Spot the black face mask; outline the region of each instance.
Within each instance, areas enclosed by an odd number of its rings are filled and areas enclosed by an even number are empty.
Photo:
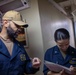
[[[17,38],[18,34],[9,26],[8,28],[7,26],[7,33],[10,39],[13,41]]]

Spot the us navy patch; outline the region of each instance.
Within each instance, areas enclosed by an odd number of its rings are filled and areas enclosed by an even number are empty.
[[[26,58],[25,54],[21,54],[20,57],[21,61],[25,61],[26,59]]]

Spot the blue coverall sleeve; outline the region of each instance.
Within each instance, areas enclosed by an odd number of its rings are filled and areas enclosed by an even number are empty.
[[[26,61],[25,66],[25,70],[24,70],[26,74],[32,74],[36,73],[39,69],[40,68],[35,69],[37,68],[33,68],[32,63],[27,53],[25,51],[26,57]]]
[[[32,63],[26,51],[25,50],[26,59],[24,71],[26,74],[32,74],[36,73],[39,69],[40,68],[35,69],[37,68],[33,68]]]
[[[28,74],[35,74],[39,69],[38,67],[37,69],[32,67],[32,65],[31,61],[29,62],[27,62],[25,69],[25,73]]]
[[[28,55],[24,47],[21,43],[18,42],[20,45],[22,52],[25,54],[26,58],[25,65],[23,65],[24,71],[24,73],[29,74],[33,74],[37,72],[38,70],[39,72],[39,68],[35,69],[37,68],[33,68],[32,63],[29,56]]]

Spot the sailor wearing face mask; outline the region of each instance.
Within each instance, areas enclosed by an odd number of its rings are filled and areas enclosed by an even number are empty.
[[[27,27],[27,25],[24,21],[23,23],[20,13],[16,11],[12,10],[7,12],[6,12],[2,18],[3,25],[2,30],[0,34],[0,75],[24,75],[24,73],[34,74],[35,73],[38,71],[41,63],[40,59],[38,58],[37,57],[31,60],[30,59],[27,53],[26,52],[24,47],[15,39],[21,31],[23,29],[21,28]]]

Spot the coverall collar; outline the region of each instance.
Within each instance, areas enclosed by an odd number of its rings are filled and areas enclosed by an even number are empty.
[[[1,39],[0,41],[0,51],[1,53],[9,58],[12,58],[9,60],[11,60],[17,55],[20,50],[18,45],[16,44],[18,43],[14,43],[13,50],[12,51],[12,55],[11,57],[7,49],[7,48],[3,42],[2,41]]]

